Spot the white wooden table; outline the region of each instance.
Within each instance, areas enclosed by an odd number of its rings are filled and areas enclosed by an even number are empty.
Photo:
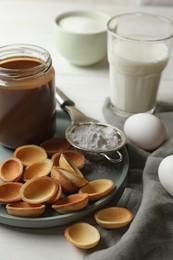
[[[107,13],[111,16],[121,12],[140,11],[154,13],[173,18],[173,8],[155,7],[124,6],[106,5],[86,4],[74,4],[75,1],[69,3],[56,0],[10,0],[0,0],[0,46],[15,43],[27,43],[39,45],[47,49],[51,54],[56,73],[56,83],[69,97],[75,101],[77,107],[86,114],[100,120],[104,121],[102,113],[102,107],[105,99],[109,94],[109,71],[107,61],[94,66],[86,68],[78,68],[70,65],[61,57],[57,53],[54,41],[53,32],[54,18],[60,13],[68,10],[81,9],[93,9],[103,11]],[[47,229],[28,229],[11,227],[11,226],[0,225],[0,260],[48,260],[65,260],[69,259],[74,260],[83,259],[84,251],[77,249],[65,240],[63,233],[65,227],[58,227]],[[163,75],[159,92],[158,99],[167,102],[173,103],[173,60],[172,57]]]

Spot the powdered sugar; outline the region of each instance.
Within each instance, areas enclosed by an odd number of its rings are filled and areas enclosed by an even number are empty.
[[[70,135],[70,139],[72,140],[74,144],[83,149],[94,150],[102,150],[100,151],[115,149],[118,145],[118,138],[116,129],[114,127],[101,125],[93,123],[94,124],[88,124],[80,125],[76,128],[74,129]]]
[[[104,25],[100,22],[92,18],[79,16],[71,16],[69,17],[63,18],[59,23],[62,29],[63,28],[65,30],[70,32],[81,33],[87,34],[88,33],[95,33],[100,32],[106,29]]]

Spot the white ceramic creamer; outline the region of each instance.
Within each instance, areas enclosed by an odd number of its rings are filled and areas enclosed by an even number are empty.
[[[159,83],[160,79],[161,73],[167,64],[169,56],[167,46],[163,42],[155,43],[151,44],[151,42],[142,42],[138,41],[134,42],[120,39],[116,39],[112,44],[112,48],[109,48],[108,54],[110,73],[110,95],[111,103],[121,111],[132,113],[143,112],[152,110],[155,106],[155,102]]]

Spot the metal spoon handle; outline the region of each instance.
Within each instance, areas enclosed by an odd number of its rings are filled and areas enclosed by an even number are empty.
[[[55,92],[56,99],[62,109],[65,109],[65,106],[75,106],[75,103],[64,94],[60,89],[56,87],[56,94]]]
[[[96,120],[92,118],[88,117],[80,111],[75,107],[75,103],[64,94],[60,89],[56,87],[56,95],[55,93],[56,99],[62,109],[68,113],[72,121],[72,123],[85,122],[95,122]]]

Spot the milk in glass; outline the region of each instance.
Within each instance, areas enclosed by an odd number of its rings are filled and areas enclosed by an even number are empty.
[[[117,39],[112,41],[111,46],[109,49],[108,54],[110,74],[110,95],[111,103],[122,112],[134,113],[139,112],[143,112],[152,110],[155,105],[156,96],[160,79],[161,73],[167,64],[169,56],[167,46],[162,42],[150,42],[130,41],[121,39]]]
[[[108,55],[110,74],[110,109],[116,114],[126,117],[135,113],[150,112],[154,112],[156,105],[156,100],[161,74],[168,62],[170,55],[172,45],[173,31],[173,22],[167,18],[147,13],[133,12],[135,13],[125,13],[119,14],[111,18],[107,24],[108,34]]]

